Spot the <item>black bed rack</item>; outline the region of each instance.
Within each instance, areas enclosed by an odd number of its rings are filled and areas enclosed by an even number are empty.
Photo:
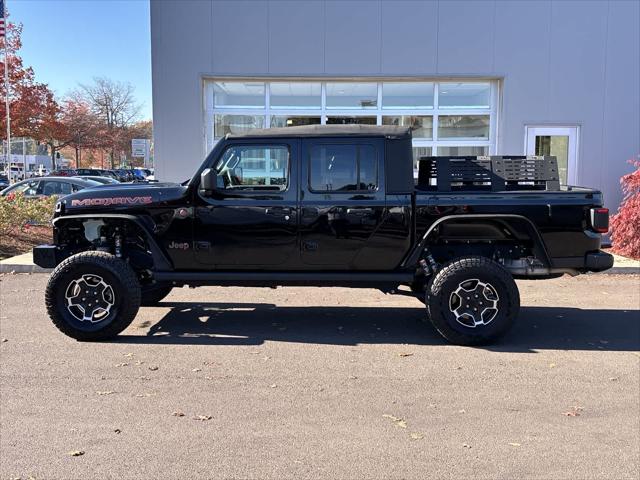
[[[418,185],[419,190],[438,191],[478,191],[535,190],[556,191],[560,189],[557,161],[556,156],[427,156],[419,158],[418,167]]]

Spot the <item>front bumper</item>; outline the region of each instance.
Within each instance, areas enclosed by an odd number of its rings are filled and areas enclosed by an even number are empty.
[[[40,267],[49,269],[54,268],[61,262],[59,249],[54,245],[41,245],[33,248],[33,262]]]

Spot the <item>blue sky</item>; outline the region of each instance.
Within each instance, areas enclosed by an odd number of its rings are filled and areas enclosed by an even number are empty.
[[[150,33],[148,0],[4,0],[12,22],[23,23],[23,46],[21,53],[25,65],[33,67],[37,81],[48,84],[59,98],[77,87],[78,83],[89,83],[95,76],[104,76],[115,80],[132,83],[137,99],[142,105],[141,118],[150,119],[152,115]]]

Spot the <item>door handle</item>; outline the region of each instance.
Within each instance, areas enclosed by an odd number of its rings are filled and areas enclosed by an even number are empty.
[[[285,207],[269,207],[265,208],[265,214],[270,215],[274,215],[278,216],[289,215],[291,214],[291,208]]]
[[[347,210],[347,214],[364,215],[370,215],[374,214],[374,209],[370,208],[354,207],[356,208],[348,208]]]

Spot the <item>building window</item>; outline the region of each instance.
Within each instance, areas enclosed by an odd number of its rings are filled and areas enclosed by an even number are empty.
[[[303,82],[272,82],[270,85],[270,105],[272,109],[321,109],[321,83]]]
[[[214,133],[215,137],[219,138],[223,137],[227,134],[238,134],[245,133],[253,129],[264,128],[264,116],[258,115],[228,114],[216,114],[214,117]]]
[[[489,139],[489,115],[474,115],[458,116],[444,115],[439,117],[439,124],[438,137],[442,139],[452,138],[471,139]]]
[[[438,156],[484,156],[489,154],[488,147],[484,146],[474,146],[446,147],[440,146],[442,147],[438,147]]]
[[[321,124],[321,116],[307,116],[285,115],[271,115],[270,126],[272,128],[311,125],[316,125]]]
[[[409,126],[412,128],[412,134],[413,138],[432,139],[433,135],[433,116],[382,116],[382,125]]]
[[[210,150],[219,139],[230,133],[244,133],[256,128],[282,127],[321,124],[345,125],[350,124],[411,126],[412,130],[415,166],[420,156],[439,155],[482,155],[495,154],[498,87],[497,81],[463,79],[442,81],[393,81],[377,82],[364,79],[360,82],[332,80],[324,82],[319,79],[300,81],[276,80],[241,81],[217,79],[205,82],[206,146]]]
[[[349,125],[353,124],[370,125],[377,125],[377,116],[326,116],[326,125]]]
[[[382,105],[384,109],[390,109],[407,108],[412,109],[433,108],[434,102],[434,84],[430,82],[384,82],[382,85]]]
[[[439,108],[461,108],[465,109],[472,108],[490,108],[491,87],[491,83],[441,83],[439,91]]]
[[[378,85],[375,83],[366,83],[330,82],[326,84],[326,109],[374,109],[377,107],[378,95]]]
[[[265,106],[265,83],[257,82],[213,82],[213,102],[215,107],[234,108],[259,108]]]

